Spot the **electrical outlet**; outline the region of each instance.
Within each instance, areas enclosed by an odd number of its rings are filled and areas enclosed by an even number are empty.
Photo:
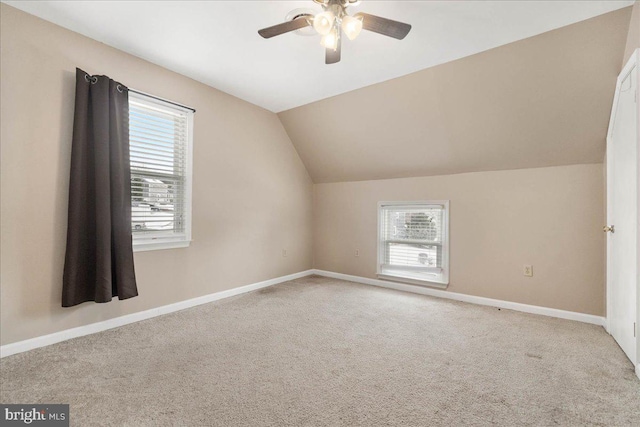
[[[359,249],[356,249],[355,252],[355,257],[359,257],[360,254]]]
[[[282,257],[287,257],[287,251],[286,249],[282,249]]]
[[[532,265],[524,265],[523,272],[524,276],[531,277],[533,276],[533,269]]]

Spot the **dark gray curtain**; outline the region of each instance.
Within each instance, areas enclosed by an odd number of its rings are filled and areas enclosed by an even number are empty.
[[[128,117],[128,92],[126,87],[104,76],[91,76],[77,68],[69,197],[67,242],[63,282],[62,307],[70,307],[87,301],[108,302],[116,295],[120,300],[138,296],[133,261],[131,223],[131,202]]]

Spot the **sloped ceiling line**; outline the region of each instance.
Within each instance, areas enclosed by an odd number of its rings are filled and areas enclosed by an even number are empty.
[[[631,11],[629,7],[464,58],[381,83],[279,113],[279,117],[315,183],[366,180],[578,164],[601,163],[604,155],[606,133],[616,80],[625,47]]]

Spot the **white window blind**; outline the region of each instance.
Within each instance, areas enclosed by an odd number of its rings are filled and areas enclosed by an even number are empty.
[[[448,284],[448,202],[444,201],[438,202],[404,203],[381,203],[379,207],[379,234],[378,275],[444,284]]]
[[[191,146],[192,111],[165,102],[129,92],[129,125],[132,205],[132,229],[134,249],[158,249],[187,246],[191,239]]]

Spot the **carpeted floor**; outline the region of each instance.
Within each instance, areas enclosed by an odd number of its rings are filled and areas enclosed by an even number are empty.
[[[640,425],[640,381],[620,349],[601,327],[569,321],[489,308],[312,276],[206,305],[2,359],[0,400],[4,403],[70,403],[72,425],[163,426],[367,426],[553,425],[570,426],[599,425],[615,426]]]

